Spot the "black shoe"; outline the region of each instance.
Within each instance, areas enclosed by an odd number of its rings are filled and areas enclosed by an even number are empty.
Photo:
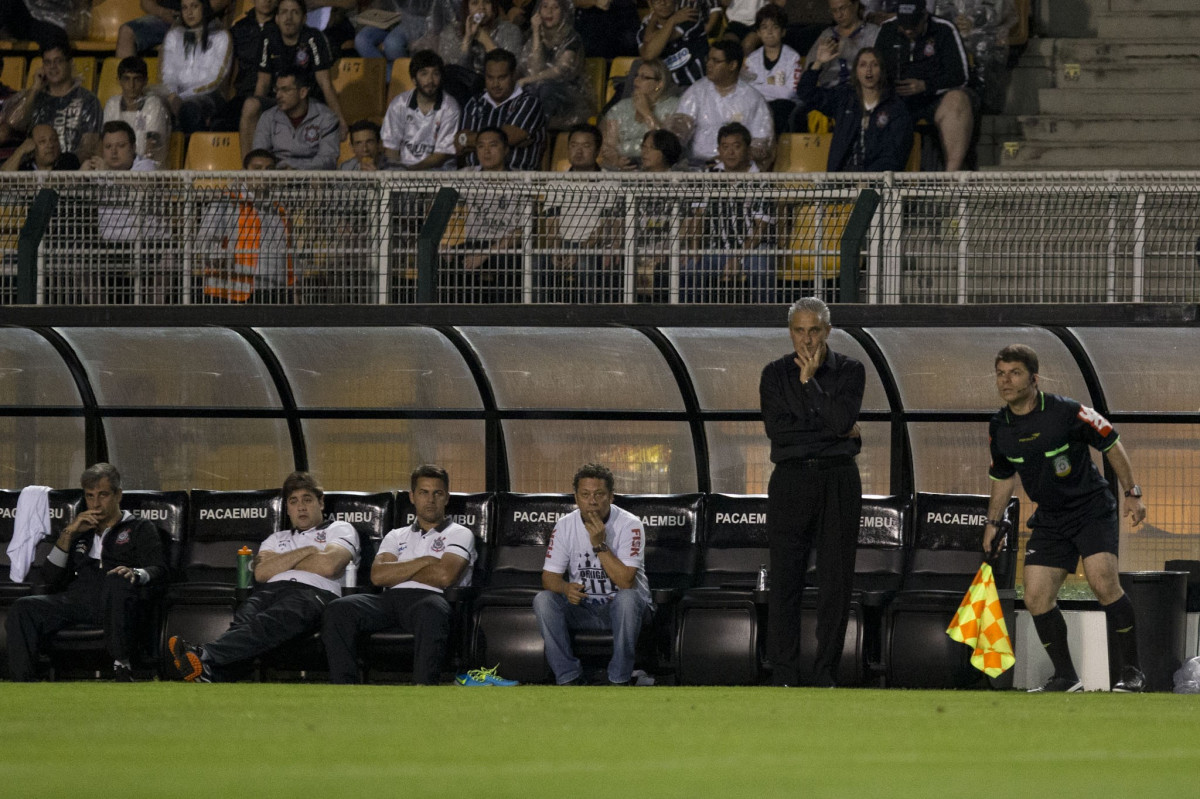
[[[1112,687],[1112,692],[1135,693],[1143,693],[1146,689],[1146,679],[1144,674],[1139,668],[1132,666],[1126,666],[1121,673],[1121,677]]]
[[[1053,676],[1045,683],[1039,687],[1033,688],[1028,690],[1029,693],[1049,692],[1062,692],[1066,693],[1079,692],[1083,691],[1083,687],[1082,683],[1077,676],[1065,677]]]
[[[183,639],[177,636],[171,636],[168,645],[173,660],[173,664],[181,679],[190,682],[211,682],[208,671],[201,658],[199,649],[189,644]]]
[[[113,681],[120,683],[130,683],[135,682],[131,668],[127,666],[116,664],[113,669]]]
[[[581,675],[567,682],[558,684],[561,686],[583,686],[587,684]]]

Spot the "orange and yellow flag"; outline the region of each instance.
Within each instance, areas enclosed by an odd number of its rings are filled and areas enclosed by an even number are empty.
[[[953,620],[947,629],[947,633],[952,639],[975,648],[970,661],[973,666],[994,679],[1015,664],[1015,657],[1003,614],[991,567],[988,563],[983,563],[980,568],[959,607]]]

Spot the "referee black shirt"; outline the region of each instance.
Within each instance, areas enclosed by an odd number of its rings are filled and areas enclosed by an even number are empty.
[[[856,360],[827,349],[827,357],[807,384],[801,385],[795,351],[764,366],[760,382],[760,404],[766,432],[771,442],[771,462],[778,463],[793,459],[809,459],[857,455],[861,448],[861,439],[847,436],[856,422],[861,408],[865,384],[865,370],[863,364]]]
[[[1031,526],[1047,523],[1045,517],[1075,512],[1094,503],[1101,503],[1095,510],[1116,508],[1115,501],[1108,489],[1109,485],[1090,458],[1089,446],[1106,453],[1120,438],[1110,422],[1095,411],[1070,398],[1039,392],[1037,404],[1029,414],[1015,415],[1006,405],[992,417],[989,427],[991,458],[989,477],[1003,481],[1018,473],[1025,491],[1039,507],[1030,521]]]

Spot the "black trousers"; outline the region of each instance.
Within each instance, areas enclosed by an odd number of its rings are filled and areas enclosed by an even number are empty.
[[[817,631],[814,684],[833,685],[840,660],[849,614],[861,504],[861,481],[857,465],[849,458],[834,460],[826,467],[806,465],[812,462],[786,462],[776,465],[769,482],[767,521],[771,564],[768,633],[768,655],[774,666],[773,683],[795,685],[799,681],[801,608],[809,553],[815,548],[820,584],[818,588]]]
[[[380,594],[359,594],[342,598],[330,604],[325,613],[322,635],[328,659],[331,683],[350,684],[359,682],[357,647],[358,636],[392,628],[398,628],[414,636],[413,680],[415,684],[431,685],[438,683],[446,653],[450,628],[451,606],[442,594],[425,589],[387,589]]]
[[[35,679],[39,652],[44,641],[56,632],[74,624],[98,625],[104,627],[106,648],[114,660],[129,661],[134,651],[133,639],[140,605],[138,588],[121,577],[105,574],[98,568],[87,567],[81,571],[63,593],[22,597],[13,604],[6,621],[7,645],[11,678],[15,681],[27,681]]]
[[[274,649],[295,638],[315,631],[319,628],[324,609],[337,596],[333,593],[298,582],[280,581],[257,586],[246,601],[239,606],[228,631],[215,641],[203,646],[204,657],[209,663],[216,679],[227,679],[238,670],[238,665]]]

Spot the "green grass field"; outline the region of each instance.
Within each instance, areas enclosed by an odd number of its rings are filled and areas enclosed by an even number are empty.
[[[547,797],[981,796],[1059,797],[1192,796],[1200,784],[1200,709],[1192,696],[1088,694],[1032,696],[1021,693],[743,688],[490,688],[250,684],[226,685],[62,683],[58,684],[0,684],[0,794],[14,799],[28,797]]]

